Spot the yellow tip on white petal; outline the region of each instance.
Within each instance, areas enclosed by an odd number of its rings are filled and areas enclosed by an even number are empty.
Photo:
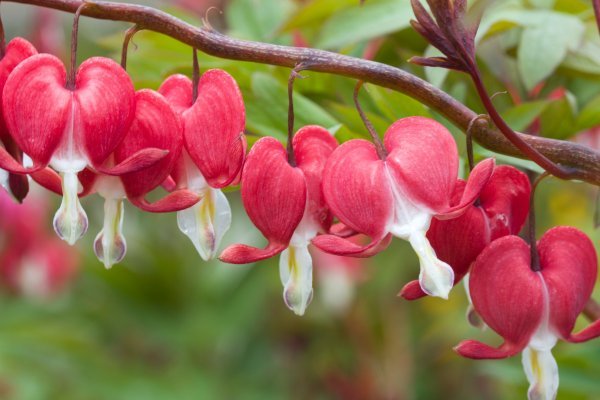
[[[231,224],[231,209],[227,199],[221,190],[207,187],[200,192],[202,199],[196,204],[190,208],[178,212],[177,217],[179,229],[189,237],[203,260],[207,261],[213,259],[217,254],[222,238],[229,229]]]
[[[124,257],[126,253],[127,247],[125,238],[122,233],[123,220],[124,216],[124,205],[122,199],[110,199],[105,199],[104,210],[104,221],[103,228],[97,236],[94,243],[94,250],[97,257],[104,265],[106,269],[110,269],[115,264],[121,261]]]
[[[528,395],[528,400],[553,400],[556,398],[559,382],[558,366],[550,350],[537,350],[528,346],[522,353],[522,361],[525,373],[530,384]]]
[[[88,226],[88,221],[87,216],[79,201],[78,194],[78,190],[79,184],[76,172],[68,172],[63,174],[62,184],[63,196],[60,207],[54,216],[53,225],[56,232],[61,239],[72,245],[86,233]]]
[[[290,246],[280,254],[280,277],[284,287],[283,297],[286,305],[291,310],[297,315],[302,316],[305,312],[313,297],[312,278],[312,259],[308,250],[307,246]]]

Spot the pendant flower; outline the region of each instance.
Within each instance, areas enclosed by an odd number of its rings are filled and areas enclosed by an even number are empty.
[[[296,165],[291,165],[285,149],[275,138],[263,137],[252,147],[243,170],[241,193],[244,206],[250,219],[269,241],[264,249],[238,244],[227,247],[219,257],[221,261],[236,264],[250,263],[269,258],[281,253],[280,260],[280,277],[284,287],[284,300],[287,306],[298,315],[303,315],[312,298],[312,260],[307,247],[318,233],[328,232],[332,221],[332,216],[324,199],[321,188],[321,176],[327,159],[337,146],[337,142],[327,130],[318,126],[308,126],[299,130],[293,137],[293,152]]]
[[[451,267],[438,259],[426,236],[432,217],[443,219],[455,218],[463,213],[476,199],[492,173],[494,161],[490,159],[482,162],[473,170],[459,201],[451,205],[452,196],[456,186],[458,170],[458,156],[455,142],[445,127],[433,120],[421,117],[411,117],[398,120],[386,132],[384,142],[388,155],[383,159],[378,155],[375,145],[365,140],[351,140],[341,145],[331,156],[325,168],[323,178],[323,190],[325,198],[334,215],[350,229],[368,236],[373,240],[364,247],[344,238],[333,235],[320,235],[312,242],[322,250],[333,254],[362,257],[376,253],[386,246],[392,235],[409,241],[419,257],[421,269],[419,280],[421,287],[427,294],[447,298],[454,281],[454,273]]]
[[[224,235],[231,226],[231,209],[222,189],[238,183],[245,156],[246,142],[243,134],[245,127],[245,109],[241,93],[234,79],[224,71],[215,69],[205,72],[200,78],[197,89],[197,98],[193,100],[193,82],[188,78],[179,74],[170,77],[159,87],[159,92],[164,95],[183,120],[184,151],[172,173],[177,187],[187,189],[198,194],[201,200],[192,207],[178,212],[178,225],[181,231],[188,236],[203,259],[208,260],[214,258]]]
[[[122,260],[126,252],[126,242],[122,232],[125,198],[142,210],[152,212],[171,212],[190,207],[200,199],[195,193],[185,190],[175,190],[164,198],[151,204],[144,198],[147,194],[159,186],[167,179],[176,161],[180,157],[183,145],[182,126],[180,118],[163,96],[152,90],[144,89],[136,92],[136,107],[134,119],[125,137],[108,160],[108,164],[118,164],[131,157],[138,152],[150,148],[160,149],[168,153],[165,157],[153,165],[140,171],[127,173],[120,176],[97,174],[87,170],[79,176],[87,193],[94,190],[105,200],[103,228],[96,238],[94,244],[94,251],[100,261],[108,268]]]
[[[38,53],[34,46],[25,39],[17,37],[11,40],[8,44],[0,60],[0,94],[2,94],[4,89],[5,84],[10,74],[14,69],[18,65],[24,60]],[[29,187],[27,177],[21,175],[5,172],[0,169],[0,184],[20,202],[24,199],[28,192]],[[23,158],[22,151],[19,149],[7,130],[2,110],[2,105],[0,100],[0,148],[4,148],[18,163],[22,164]]]
[[[597,254],[591,241],[584,233],[572,227],[555,227],[542,236],[538,243],[540,271],[536,272],[531,269],[530,247],[518,236],[505,236],[491,243],[477,258],[470,274],[470,291],[474,307],[486,324],[505,340],[497,349],[472,339],[462,342],[454,349],[462,356],[475,359],[497,359],[509,357],[522,352],[523,364],[530,386],[528,394],[530,399],[554,399],[558,386],[558,367],[550,352],[559,338],[574,343],[590,340],[600,335],[600,319],[578,333],[572,333],[576,320],[590,297],[597,277]]]
[[[74,244],[86,231],[88,226],[87,217],[79,202],[77,174],[88,166],[101,173],[117,175],[139,170],[155,163],[166,155],[164,151],[156,149],[145,149],[114,167],[107,167],[105,163],[127,133],[135,114],[135,93],[129,76],[118,64],[109,59],[99,57],[88,59],[78,69],[73,82],[68,82],[65,67],[59,59],[49,54],[39,54],[25,60],[15,69],[6,82],[3,97],[3,107],[6,126],[20,149],[33,160],[33,168],[25,168],[5,152],[0,151],[0,166],[12,172],[24,174],[36,172],[50,165],[62,175],[62,203],[54,218],[54,227],[59,236],[70,244]]]
[[[496,166],[489,180],[480,193],[478,201],[469,207],[465,213],[457,218],[449,220],[443,220],[433,219],[427,234],[427,238],[439,259],[451,266],[454,272],[454,286],[468,273],[472,264],[484,248],[494,240],[507,235],[517,235],[525,223],[529,210],[529,202],[531,186],[527,177],[524,173],[511,166]],[[421,288],[418,281],[412,281],[403,288],[400,295],[407,300],[414,300],[427,295]],[[451,204],[458,204],[464,192],[466,183],[460,179],[456,186]]]

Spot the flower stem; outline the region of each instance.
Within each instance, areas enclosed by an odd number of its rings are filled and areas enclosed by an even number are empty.
[[[574,174],[574,170],[556,164],[549,159],[520,138],[507,124],[499,114],[486,90],[481,78],[481,75],[476,65],[468,69],[481,100],[491,119],[504,136],[519,150],[526,156],[551,174],[561,179],[572,179]]]
[[[354,102],[357,110],[363,122],[369,133],[376,148],[377,153],[382,160],[386,159],[388,154],[380,138],[371,122],[366,115],[360,105],[358,98],[359,92],[365,82],[359,81],[355,87],[354,92]]]
[[[192,80],[193,84],[192,93],[192,104],[194,104],[197,99],[198,95],[198,86],[200,78],[199,64],[198,59],[197,49],[193,47],[193,76]]]
[[[531,193],[530,198],[530,206],[528,224],[528,238],[530,246],[531,268],[533,271],[537,272],[541,271],[541,268],[539,258],[539,254],[537,250],[536,233],[535,199],[536,190],[539,183],[545,178],[549,176],[549,172],[545,172],[540,175],[533,181]],[[534,179],[536,173],[531,173],[529,178]]]
[[[295,118],[293,98],[293,89],[296,78],[303,77],[298,73],[305,67],[301,64],[297,64],[292,70],[289,77],[288,82],[288,131],[287,150],[288,162],[291,166],[296,167],[296,162],[295,157],[293,149],[293,144],[294,126]]]
[[[122,48],[121,59],[121,65],[124,70],[127,70],[127,63],[128,51],[129,45],[134,35],[142,29],[136,24],[132,27],[126,30]],[[136,47],[134,43],[135,48]]]
[[[67,89],[75,90],[76,65],[77,61],[78,32],[79,26],[79,20],[81,13],[89,4],[84,2],[77,9],[74,16],[71,41],[70,66],[69,72],[66,84]]]

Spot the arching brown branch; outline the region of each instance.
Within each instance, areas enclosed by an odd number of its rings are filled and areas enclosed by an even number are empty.
[[[425,81],[400,69],[380,63],[356,58],[317,49],[291,47],[233,39],[209,28],[197,28],[162,11],[144,6],[122,3],[87,1],[91,4],[83,10],[82,15],[94,18],[129,22],[137,25],[142,29],[152,30],[169,36],[211,55],[228,59],[261,63],[293,68],[300,63],[306,63],[309,70],[345,76],[402,92],[423,103],[442,115],[465,132],[470,123],[478,114],[449,95]],[[600,153],[588,147],[565,141],[522,135],[523,139],[553,161],[575,169],[575,178],[600,186]],[[472,138],[489,150],[508,155],[522,157],[519,151],[513,146],[494,128],[488,126],[487,122],[480,120],[471,128]],[[13,2],[45,7],[74,13],[84,1],[78,0],[4,0]]]

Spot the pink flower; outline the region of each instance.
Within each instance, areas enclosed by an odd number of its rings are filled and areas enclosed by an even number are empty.
[[[312,260],[307,247],[318,233],[328,232],[332,221],[332,216],[325,202],[321,189],[321,175],[327,159],[337,146],[337,142],[327,130],[318,126],[308,126],[299,130],[293,138],[293,151],[295,162],[289,159],[284,147],[275,138],[265,137],[256,142],[249,154],[243,170],[241,192],[244,205],[250,219],[269,241],[264,250],[241,244],[231,245],[223,251],[219,258],[225,262],[237,264],[256,262],[280,254],[280,275],[284,288],[284,300],[287,306],[298,315],[303,315],[312,298]]]
[[[20,149],[33,159],[32,169],[24,168],[5,152],[0,151],[0,166],[12,172],[29,173],[39,171],[49,165],[62,174],[62,185],[63,201],[54,218],[54,227],[59,236],[71,245],[87,231],[87,217],[79,202],[77,173],[89,166],[96,171],[108,174],[122,174],[145,168],[165,156],[165,152],[155,149],[146,149],[115,166],[107,167],[106,161],[123,139],[131,124],[135,113],[135,93],[130,79],[126,72],[112,60],[98,57],[89,59],[80,66],[72,81],[68,80],[65,68],[60,59],[48,54],[39,54],[25,60],[12,72],[6,83],[3,96],[3,111],[8,130]]]
[[[164,198],[150,204],[145,198],[147,194],[162,184],[168,177],[175,163],[181,154],[183,144],[182,125],[180,118],[161,94],[146,88],[136,92],[136,106],[135,115],[130,128],[122,141],[108,160],[108,164],[118,164],[129,159],[142,150],[152,148],[163,150],[168,154],[157,163],[145,169],[116,176],[97,174],[87,170],[80,174],[80,181],[84,184],[85,192],[97,191],[99,195],[105,199],[104,210],[104,223],[102,231],[98,234],[94,243],[94,249],[98,258],[108,268],[122,260],[126,252],[126,242],[122,232],[124,210],[123,203],[125,198],[142,210],[152,212],[170,212],[188,208],[197,202],[199,198],[196,194],[185,190],[175,190]]]
[[[79,263],[78,256],[68,245],[56,238],[48,235],[44,227],[44,222],[47,217],[47,203],[44,198],[35,192],[20,205],[13,203],[7,195],[0,191],[0,277],[3,285],[12,292],[35,298],[47,298],[61,291],[73,278]]]
[[[465,213],[457,218],[449,220],[441,220],[433,219],[430,227],[427,233],[427,237],[438,258],[452,267],[454,274],[454,281],[455,285],[466,275],[475,259],[488,244],[497,238],[508,235],[517,235],[525,223],[529,210],[529,200],[531,189],[529,181],[525,174],[511,166],[496,166],[492,175],[480,194],[477,202],[469,207]],[[412,281],[401,290],[401,296],[409,300],[414,300],[427,295],[421,289],[418,281]],[[460,180],[455,189],[452,204],[457,204],[460,200],[465,189],[466,183]]]
[[[386,247],[393,235],[409,241],[420,258],[421,270],[419,280],[422,290],[431,295],[447,298],[454,281],[454,274],[451,267],[438,259],[426,236],[432,217],[447,219],[459,216],[474,202],[492,173],[494,161],[490,159],[479,164],[473,171],[467,183],[460,201],[452,205],[451,200],[456,186],[458,169],[458,157],[456,145],[450,133],[440,124],[433,120],[421,117],[412,117],[398,120],[386,131],[384,143],[387,154],[384,160],[379,156],[374,144],[364,140],[351,140],[341,145],[331,156],[324,170],[323,187],[325,198],[333,213],[350,229],[369,236],[373,241],[364,246],[334,235],[322,235],[314,239],[313,243],[322,250],[334,254],[361,257],[373,254]]]
[[[0,94],[3,93],[4,87],[9,76],[16,66],[26,59],[38,53],[34,46],[24,39],[17,37],[10,41],[0,59]],[[15,197],[18,201],[22,201],[25,197],[29,188],[28,182],[26,177],[14,174],[10,174],[6,171],[0,169],[0,185]],[[4,148],[20,165],[22,162],[22,152],[17,146],[7,130],[2,111],[2,105],[0,100],[0,148]]]
[[[231,211],[228,201],[221,189],[238,183],[245,156],[246,142],[243,134],[245,127],[245,110],[242,95],[233,77],[221,70],[209,70],[201,76],[197,89],[197,99],[193,100],[193,85],[191,80],[181,75],[170,76],[161,86],[159,92],[164,95],[173,107],[180,115],[183,122],[184,151],[171,175],[179,188],[186,188],[198,194],[203,199],[194,206],[178,213],[178,224],[181,231],[188,236],[203,259],[208,260],[214,257],[224,235],[229,229],[231,222]]]
[[[591,241],[584,233],[572,227],[555,227],[542,236],[538,243],[540,271],[536,272],[531,269],[530,247],[518,236],[506,236],[492,242],[478,257],[472,269],[470,279],[470,291],[474,307],[486,324],[504,339],[504,343],[497,348],[472,340],[463,341],[455,349],[461,356],[477,359],[495,359],[509,357],[522,351],[524,369],[530,382],[529,397],[537,399],[555,399],[558,383],[558,369],[551,352],[558,338],[575,343],[589,340],[600,335],[600,321],[595,322],[577,334],[572,333],[576,320],[590,297],[597,277],[597,254]]]

